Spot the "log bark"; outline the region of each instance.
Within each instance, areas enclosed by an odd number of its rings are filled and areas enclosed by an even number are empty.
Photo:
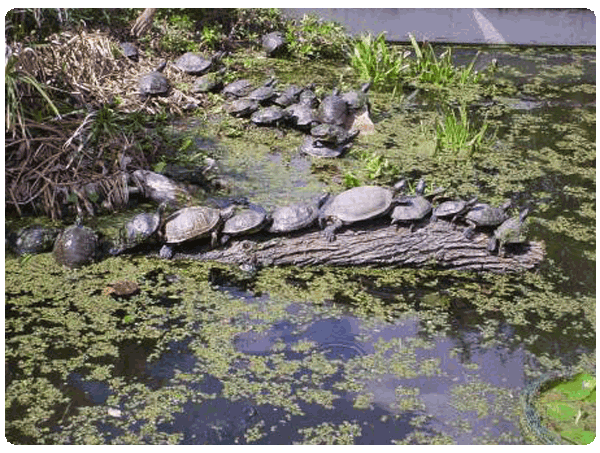
[[[470,240],[463,237],[464,227],[454,227],[447,221],[429,222],[411,232],[408,227],[390,225],[388,220],[383,219],[366,225],[351,225],[339,231],[335,241],[327,243],[321,230],[314,229],[287,235],[276,236],[267,234],[259,234],[232,239],[226,246],[211,249],[206,245],[183,244],[174,256],[175,259],[194,259],[241,265],[253,264],[260,267],[293,265],[298,266],[361,266],[424,267],[498,273],[519,272],[535,269],[543,260],[545,255],[545,246],[543,242],[531,242],[508,246],[504,257],[492,254],[487,249],[489,233],[483,232],[476,233]]]

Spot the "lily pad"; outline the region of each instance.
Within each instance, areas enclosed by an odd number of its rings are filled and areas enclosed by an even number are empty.
[[[565,430],[560,433],[563,438],[576,444],[584,445],[592,443],[594,440],[596,435],[595,432],[589,431],[582,429],[575,429],[571,430]]]
[[[568,400],[575,401],[584,399],[590,395],[595,389],[596,382],[594,377],[586,373],[579,373],[572,378],[571,380],[563,382],[555,386],[553,390],[563,393]]]
[[[569,420],[577,416],[578,410],[567,403],[561,402],[550,402],[546,404],[547,408],[547,415],[552,418],[558,420],[562,421]]]

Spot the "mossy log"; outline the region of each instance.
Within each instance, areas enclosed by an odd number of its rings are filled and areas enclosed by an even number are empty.
[[[314,266],[318,265],[341,266],[429,267],[434,268],[503,273],[530,270],[539,265],[545,256],[545,245],[541,242],[508,245],[504,257],[488,252],[489,233],[481,232],[466,240],[463,234],[465,228],[461,226],[456,227],[445,221],[429,222],[411,232],[409,228],[390,225],[388,219],[364,225],[352,225],[339,231],[335,241],[327,242],[322,231],[316,229],[279,236],[260,234],[233,239],[227,245],[211,249],[204,245],[183,244],[173,257],[215,261],[228,264],[267,266]]]

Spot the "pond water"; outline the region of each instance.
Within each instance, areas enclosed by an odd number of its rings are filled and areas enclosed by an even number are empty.
[[[548,256],[538,271],[515,275],[493,275],[417,269],[267,268],[252,276],[225,265],[187,261],[166,261],[140,256],[109,258],[80,270],[64,270],[47,253],[24,260],[6,255],[6,334],[6,438],[13,443],[73,443],[288,444],[292,443],[419,444],[536,444],[524,423],[519,395],[527,384],[545,372],[564,369],[595,370],[595,109],[595,52],[588,49],[510,49],[485,49],[484,57],[498,59],[497,85],[485,101],[470,102],[469,112],[476,123],[485,117],[495,130],[493,150],[468,158],[433,153],[436,106],[427,92],[406,103],[402,97],[372,96],[376,135],[361,138],[349,155],[334,166],[296,154],[302,135],[247,127],[244,135],[222,133],[218,144],[222,171],[236,183],[231,192],[270,207],[309,198],[329,187],[341,190],[344,172],[365,177],[367,153],[383,156],[410,179],[426,178],[431,186],[450,187],[456,196],[477,195],[494,204],[510,197],[517,206],[530,206],[529,237],[545,243]],[[141,292],[130,298],[112,297],[102,290],[117,280],[135,280]],[[476,49],[459,47],[454,53],[458,62],[469,62]],[[208,125],[198,137],[214,133]],[[331,73],[330,80],[337,81],[341,74]]]

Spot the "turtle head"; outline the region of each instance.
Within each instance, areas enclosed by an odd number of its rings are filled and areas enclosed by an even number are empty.
[[[372,85],[372,80],[361,85],[361,89],[360,89],[363,93],[367,93]]]
[[[406,190],[407,184],[407,183],[405,179],[402,179],[398,181],[398,182],[394,184],[393,188],[395,193],[402,193]]]
[[[420,179],[416,186],[415,190],[415,194],[420,196],[424,194],[426,186],[426,183],[424,179]]]
[[[519,220],[522,224],[524,222],[528,215],[530,210],[528,209],[530,208],[525,208],[520,212],[519,216]]]

